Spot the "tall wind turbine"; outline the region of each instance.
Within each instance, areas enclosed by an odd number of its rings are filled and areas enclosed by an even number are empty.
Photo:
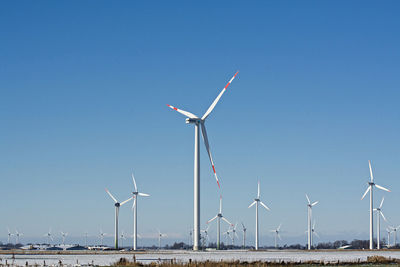
[[[373,249],[373,188],[374,186],[378,188],[379,189],[389,192],[390,192],[390,190],[374,183],[373,173],[372,171],[371,162],[369,159],[368,164],[369,162],[370,178],[370,182],[368,182],[368,187],[361,199],[361,200],[365,197],[368,192],[370,192],[370,243],[369,248],[372,249]]]
[[[245,247],[246,243],[246,232],[247,230],[244,224],[243,223],[242,221],[241,225],[242,223],[243,238],[243,249],[245,249],[246,245]]]
[[[219,188],[220,184],[216,172],[210,149],[209,143],[205,126],[205,121],[216,105],[225,91],[238,73],[237,71],[235,74],[222,90],[220,93],[201,118],[191,113],[177,108],[170,105],[166,105],[169,107],[186,116],[186,123],[191,123],[195,125],[195,136],[194,159],[194,223],[193,236],[194,234],[193,250],[198,250],[200,245],[200,148],[199,127],[201,127],[202,134],[205,146],[211,163],[212,169]]]
[[[134,191],[132,192],[134,201],[132,207],[134,216],[134,220],[133,239],[133,250],[137,250],[137,200],[138,196],[148,197],[151,195],[144,193],[138,192],[138,191],[135,179],[133,173],[132,174],[132,178],[134,186]]]
[[[316,205],[319,201],[312,203],[311,202],[307,194],[306,193],[307,202],[308,202],[307,206],[308,216],[308,220],[307,222],[308,228],[307,232],[308,236],[308,250],[310,250],[312,246],[312,242],[313,237],[312,232],[312,207]]]
[[[379,207],[373,210],[377,212],[377,249],[380,249],[380,217],[382,216],[383,219],[387,222],[387,221],[384,215],[383,216],[382,207],[384,201],[384,197],[383,197]]]
[[[259,225],[258,212],[259,204],[261,204],[265,209],[269,211],[271,209],[263,203],[260,199],[260,183],[258,180],[257,196],[254,200],[254,202],[250,204],[248,208],[253,207],[251,206],[256,205],[256,224],[255,243],[255,249],[258,250],[259,244]]]
[[[281,223],[276,229],[272,230],[269,231],[275,233],[274,238],[275,236],[275,248],[279,247],[278,246],[277,242],[277,238],[279,238],[280,241],[281,239],[281,238],[279,234],[280,233]]]
[[[119,207],[123,205],[133,199],[133,197],[130,198],[120,203],[117,200],[106,188],[106,191],[108,194],[112,199],[115,202],[114,207],[115,205],[115,236],[115,249],[118,249],[118,223],[119,211]]]
[[[220,222],[221,218],[223,220],[231,226],[233,225],[222,215],[222,196],[220,196],[220,200],[219,213],[214,217],[208,221],[207,220],[207,224],[211,222],[216,219],[217,219],[217,250],[221,249],[220,248]]]

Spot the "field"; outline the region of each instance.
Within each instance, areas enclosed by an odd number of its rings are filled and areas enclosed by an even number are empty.
[[[366,263],[369,257],[369,263],[389,263],[396,264],[398,259],[400,259],[400,251],[358,251],[354,250],[318,251],[301,251],[295,250],[291,251],[287,250],[283,251],[274,250],[262,251],[246,251],[242,250],[230,251],[209,251],[205,252],[181,251],[166,251],[118,252],[109,251],[103,252],[91,252],[86,251],[82,252],[70,251],[66,252],[54,251],[50,252],[42,251],[1,251],[0,258],[1,258],[0,265],[27,266],[43,265],[56,266],[61,264],[69,266],[92,265],[100,266],[121,265],[127,266],[135,264],[172,266],[181,265],[188,265],[207,266],[260,266],[281,265],[285,264],[302,266],[320,264],[338,264],[342,266],[349,264],[357,264]]]

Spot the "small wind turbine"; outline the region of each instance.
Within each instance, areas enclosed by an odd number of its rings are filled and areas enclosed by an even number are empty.
[[[214,217],[208,221],[207,220],[207,224],[211,222],[216,219],[217,219],[217,250],[221,249],[220,248],[220,222],[221,218],[223,220],[230,225],[232,225],[222,214],[222,196],[220,196],[220,200],[219,213]]]
[[[203,233],[204,233],[204,235],[202,239],[203,239],[203,245],[202,243],[203,248],[205,247],[205,243],[207,242],[209,237],[208,235],[208,231],[210,227],[210,225],[208,225],[206,229],[200,231]]]
[[[135,179],[133,173],[132,174],[132,178],[134,186],[134,190],[132,193],[134,201],[132,206],[134,218],[133,235],[133,250],[137,250],[137,202],[138,196],[141,196],[146,197],[150,196],[149,194],[138,192],[138,191]]]
[[[230,84],[236,76],[238,72],[233,76],[223,89],[201,118],[191,113],[177,108],[170,105],[166,105],[187,117],[186,122],[187,124],[191,123],[195,125],[195,138],[194,161],[194,227],[193,231],[194,239],[193,250],[198,250],[200,243],[200,145],[199,128],[200,126],[204,142],[211,164],[212,169],[216,179],[219,188],[220,184],[216,173],[214,164],[211,153],[205,126],[205,121],[215,107],[218,102]]]
[[[101,242],[101,246],[103,246],[103,241],[104,237],[108,234],[104,233],[100,228],[99,238]]]
[[[307,194],[306,193],[307,204],[308,202],[307,206],[308,216],[307,220],[308,228],[307,232],[308,236],[308,250],[310,250],[312,246],[313,242],[312,228],[311,224],[312,220],[312,207],[316,205],[319,201],[312,203],[311,202]]]
[[[387,235],[388,237],[387,241],[387,245],[386,245],[389,249],[390,245],[390,234],[393,232],[388,228],[386,228]]]
[[[368,187],[361,199],[361,200],[365,197],[368,192],[370,192],[370,237],[369,248],[372,249],[373,249],[373,188],[374,186],[378,188],[379,189],[389,192],[390,192],[390,190],[374,183],[373,172],[372,173],[371,161],[369,160],[370,180],[370,182],[368,182]]]
[[[396,247],[397,232],[398,229],[400,229],[400,225],[396,227],[389,226],[389,228],[391,228],[394,235],[394,247]]]
[[[239,235],[238,237],[236,229],[237,225],[237,222],[232,229],[232,244],[234,247],[234,241],[235,237],[239,239]]]
[[[17,230],[16,231],[15,235],[16,237],[16,244],[19,244],[20,242],[20,236],[21,236],[24,234],[22,233]]]
[[[278,248],[277,238],[279,238],[280,241],[281,239],[281,238],[279,234],[280,233],[281,223],[276,229],[272,230],[269,231],[275,233],[274,235],[275,239],[274,237],[275,241],[274,239],[275,243],[275,248]]]
[[[258,218],[258,212],[259,204],[261,204],[265,209],[269,211],[271,209],[265,205],[260,199],[260,183],[258,180],[257,196],[252,204],[250,204],[248,208],[249,208],[256,204],[256,225],[255,242],[255,249],[258,250],[259,244],[259,232],[258,225],[259,227]]]
[[[118,249],[118,223],[119,211],[119,207],[123,205],[133,199],[133,197],[130,198],[120,203],[117,200],[108,190],[109,189],[105,189],[108,194],[112,199],[115,203],[114,205],[115,207],[115,236],[114,234],[115,240],[115,249]]]
[[[10,244],[11,238],[13,235],[10,231],[9,227],[8,229],[7,227],[8,233],[8,244]]]
[[[43,236],[47,237],[48,241],[49,246],[52,240],[53,242],[53,238],[51,232],[51,228],[49,228],[49,231]]]
[[[229,244],[229,240],[230,238],[232,243],[233,242],[231,236],[230,237],[231,233],[231,227],[229,227],[227,231],[223,232],[223,235],[227,236],[226,237],[226,246],[230,245]]]
[[[124,238],[125,240],[126,238],[123,230],[120,236],[121,240],[121,244],[122,248],[124,247],[123,242]]]
[[[316,233],[315,228],[316,222],[315,219],[311,230],[312,234],[312,244],[311,242],[312,247],[314,247],[314,243],[313,240],[314,242],[314,237],[313,237],[314,235],[318,237],[319,239],[319,236],[317,232]]]
[[[167,235],[160,232],[159,228],[158,230],[158,237],[159,251],[161,248],[161,238],[163,237],[167,237]]]
[[[384,197],[383,197],[379,207],[373,210],[376,211],[378,213],[377,216],[377,249],[380,249],[380,217],[382,216],[383,219],[387,222],[387,221],[381,209],[384,201]]]
[[[68,234],[68,233],[62,231],[60,232],[62,236],[62,244],[65,245],[65,239]]]
[[[246,245],[246,232],[247,230],[244,224],[243,223],[242,221],[241,225],[242,223],[243,237],[243,249],[245,249]]]

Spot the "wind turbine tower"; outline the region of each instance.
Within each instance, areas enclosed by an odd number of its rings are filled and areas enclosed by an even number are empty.
[[[238,73],[237,71],[235,74],[222,90],[220,93],[205,113],[201,118],[191,113],[177,108],[170,105],[166,105],[169,107],[186,116],[186,124],[195,124],[195,135],[194,158],[194,222],[193,233],[194,237],[193,244],[193,250],[198,250],[200,245],[200,153],[200,141],[199,128],[200,126],[205,146],[211,163],[212,169],[216,179],[219,188],[220,188],[220,184],[216,173],[214,164],[211,153],[206,130],[205,125],[205,121],[216,105],[220,99],[223,94],[236,76]]]
[[[373,210],[377,212],[377,249],[380,249],[380,217],[382,216],[383,219],[387,222],[387,221],[384,215],[383,216],[382,207],[384,201],[384,197],[383,197],[379,207]]]
[[[242,221],[241,225],[242,223],[243,237],[243,249],[245,249],[246,245],[246,232],[247,230],[244,224],[243,223]]]
[[[255,201],[251,203],[248,208],[253,207],[251,206],[256,205],[256,224],[255,243],[255,249],[258,250],[259,246],[259,225],[258,212],[259,204],[269,211],[271,209],[263,203],[260,199],[260,183],[258,180],[257,197],[253,200]]]
[[[374,248],[373,241],[373,188],[374,186],[378,188],[379,189],[389,192],[390,192],[390,190],[374,183],[373,173],[372,171],[371,162],[369,159],[368,163],[369,163],[370,176],[370,180],[368,183],[368,187],[361,199],[361,200],[365,197],[368,192],[370,192],[370,237],[370,242],[369,248],[372,249]]]

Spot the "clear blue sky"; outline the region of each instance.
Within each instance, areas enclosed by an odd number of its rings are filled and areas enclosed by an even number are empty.
[[[175,240],[185,240],[192,225],[193,159],[193,126],[185,124],[184,117],[165,106],[169,104],[202,115],[235,71],[241,71],[206,122],[217,171],[221,179],[225,216],[233,222],[244,222],[248,227],[250,241],[254,232],[254,209],[246,209],[255,196],[257,179],[261,180],[262,200],[272,208],[271,212],[262,212],[261,225],[264,235],[282,221],[287,243],[304,241],[306,225],[306,192],[319,203],[313,210],[321,240],[368,238],[368,200],[360,201],[369,175],[367,159],[372,159],[376,182],[391,189],[392,193],[375,193],[377,204],[385,194],[384,214],[394,224],[399,224],[400,183],[399,108],[400,67],[399,2],[351,1],[207,1],[203,2],[127,1],[21,1],[0,3],[0,120],[2,124],[0,135],[1,222],[0,235],[4,243],[8,227],[24,232],[26,241],[42,236],[51,226],[54,232],[65,231],[76,237],[87,231],[94,237],[101,228],[110,235],[113,230],[113,203],[104,190],[105,186],[120,200],[128,198],[132,187],[130,173],[134,171],[140,189],[152,196],[139,202],[139,232],[149,237],[159,228]],[[204,147],[201,143],[201,222],[205,222],[217,213],[219,194]],[[132,216],[130,208],[124,205],[121,209],[121,229],[131,233]],[[272,244],[272,237],[264,237],[261,244]],[[214,239],[216,225],[212,225]]]

